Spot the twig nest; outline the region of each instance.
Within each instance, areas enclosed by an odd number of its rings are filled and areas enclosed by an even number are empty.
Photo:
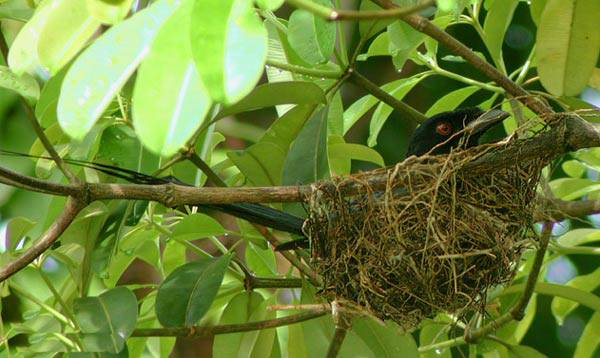
[[[322,293],[330,302],[336,300],[359,305],[379,318],[393,320],[407,329],[412,329],[423,319],[439,312],[458,313],[484,305],[487,290],[512,279],[525,244],[527,232],[531,225],[534,193],[543,164],[542,160],[521,164],[483,175],[471,175],[463,168],[465,164],[487,151],[480,147],[444,156],[412,158],[389,168],[336,179],[319,184],[307,200],[309,215],[305,230],[311,239],[313,265],[325,283]],[[370,177],[385,175],[386,189],[378,191],[372,190]],[[358,193],[351,196],[343,195],[348,185],[358,187]]]

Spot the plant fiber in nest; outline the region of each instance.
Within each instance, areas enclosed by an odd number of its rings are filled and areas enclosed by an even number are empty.
[[[485,175],[473,175],[463,168],[466,163],[484,154],[491,147],[478,147],[441,156],[413,157],[393,167],[319,183],[308,199],[308,220],[305,230],[311,239],[312,263],[323,280],[322,294],[329,300],[360,306],[381,319],[392,319],[406,329],[413,329],[422,319],[440,312],[460,314],[485,305],[486,291],[494,286],[511,281],[527,241],[526,236],[531,224],[535,189],[544,163],[542,159],[519,164]],[[369,183],[374,176],[384,177],[385,190],[374,191]],[[343,194],[348,185],[358,189],[351,197]]]

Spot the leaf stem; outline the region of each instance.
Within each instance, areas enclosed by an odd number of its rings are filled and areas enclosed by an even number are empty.
[[[324,70],[313,69],[273,60],[267,59],[266,65],[274,67],[291,72],[295,74],[304,75],[313,77],[338,79],[344,74],[340,71]]]

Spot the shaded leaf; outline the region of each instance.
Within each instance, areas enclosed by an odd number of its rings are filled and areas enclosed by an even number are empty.
[[[214,219],[205,214],[195,213],[197,214],[192,214],[185,217],[174,226],[171,235],[172,238],[178,240],[194,240],[211,236],[217,236],[222,235],[226,232],[221,225]]]
[[[35,79],[29,75],[25,73],[19,76],[12,72],[8,67],[0,66],[0,87],[14,91],[22,96],[31,104],[36,102],[40,95],[39,85]]]
[[[182,327],[196,324],[206,313],[214,300],[222,281],[231,256],[223,256],[197,260],[186,264],[174,270],[162,283],[158,291],[156,301],[156,315],[161,324],[166,327]]]
[[[333,51],[335,43],[335,35],[336,31],[334,23],[315,15],[306,10],[298,9],[293,12],[289,19],[289,24],[288,28],[289,32],[288,37],[289,42],[292,47],[303,60],[312,65],[323,63],[328,61]],[[330,7],[331,3],[327,0],[315,0],[314,2],[321,5]]]

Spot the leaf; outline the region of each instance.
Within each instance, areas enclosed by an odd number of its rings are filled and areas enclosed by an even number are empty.
[[[61,87],[64,78],[67,72],[67,68],[63,66],[63,69],[49,79],[42,89],[38,100],[35,107],[35,114],[41,126],[47,128],[57,123],[57,115],[56,110]]]
[[[113,25],[118,23],[126,17],[132,6],[133,0],[87,0],[86,2],[90,15],[104,24]]]
[[[571,200],[581,196],[593,190],[600,190],[594,180],[585,179],[559,178],[550,182],[550,187],[554,196],[557,198],[565,200]]]
[[[435,102],[428,110],[425,114],[425,116],[430,117],[441,112],[453,110],[457,108],[460,104],[474,93],[480,89],[474,86],[467,86],[451,92],[447,94]]]
[[[600,230],[596,229],[575,229],[567,232],[561,236],[557,240],[558,244],[568,247],[576,246],[593,242],[600,240]]]
[[[291,81],[289,82],[278,82],[261,85],[256,87],[249,94],[236,104],[225,108],[217,114],[216,118],[222,118],[234,114],[284,104],[316,104],[323,103],[325,99],[325,94],[321,88],[312,82],[298,81]]]
[[[418,358],[419,354],[416,343],[410,333],[400,334],[401,330],[394,322],[388,321],[384,326],[370,318],[361,318],[352,320],[351,330],[359,336],[366,344],[374,354],[375,357],[413,357]]]
[[[389,33],[386,31],[377,36],[373,41],[369,47],[367,53],[359,55],[356,59],[360,61],[364,61],[371,57],[378,56],[391,56],[390,49]]]
[[[245,250],[245,257],[248,267],[255,275],[260,276],[271,276],[276,274],[276,267],[275,256],[273,250],[269,248],[264,249],[259,247],[251,242],[247,242]]]
[[[367,143],[371,148],[377,144],[377,138],[383,126],[394,109],[381,101],[375,110],[371,119],[369,130],[370,130],[369,137]],[[397,99],[401,100],[411,89],[423,79],[427,77],[427,75],[424,76],[412,77],[404,79],[398,81],[397,86],[390,91],[389,93]]]
[[[161,324],[166,327],[180,327],[194,325],[205,315],[215,298],[222,281],[231,256],[225,255],[223,256],[197,260],[186,264],[174,270],[162,283],[158,291],[156,301],[156,315]]]
[[[586,172],[587,168],[585,165],[580,162],[576,160],[569,160],[562,162],[561,166],[564,172],[568,175],[573,178],[581,178],[584,173]]]
[[[548,295],[558,297],[560,297],[574,301],[595,311],[600,313],[600,298],[592,293],[570,287],[566,287],[562,285],[543,282],[538,282],[535,288],[535,292],[539,294]],[[525,284],[518,284],[510,287],[503,291],[502,295],[518,292],[522,292],[525,287]]]
[[[174,226],[170,236],[174,239],[185,241],[193,240],[213,236],[217,236],[225,234],[225,231],[221,225],[214,219],[204,214],[197,213],[186,216]]]
[[[205,0],[195,2],[192,14],[192,21],[195,25],[191,27],[192,50],[197,69],[202,80],[211,96],[215,101],[227,104],[235,103],[249,93],[261,76],[266,56],[266,31],[255,13],[251,1],[241,0]]]
[[[299,9],[293,12],[289,18],[288,35],[289,42],[292,47],[303,60],[312,65],[328,62],[334,48],[336,31],[334,23],[315,15],[305,10]],[[330,7],[331,3],[327,0],[313,0],[317,4]]]
[[[390,47],[389,51],[393,57],[393,62],[396,69],[400,71],[409,57],[423,41],[426,37],[423,33],[416,30],[403,21],[398,20],[388,26],[388,32],[390,43]]]
[[[137,67],[147,53],[156,32],[169,15],[178,7],[179,2],[175,0],[165,0],[154,3],[149,7],[140,11],[125,21],[111,28],[91,45],[78,57],[69,70],[63,82],[57,109],[59,122],[64,131],[73,138],[81,140],[108,106],[113,98]]]
[[[16,0],[11,1],[0,1],[0,18],[4,18],[11,19],[23,22],[27,22],[31,18],[33,14],[33,9],[27,5],[24,1]],[[40,4],[38,4],[39,9]]]
[[[259,186],[280,185],[281,181],[281,174],[284,166],[285,160],[291,144],[296,138],[311,114],[313,113],[315,105],[298,105],[280,118],[272,125],[258,142],[244,151],[227,153],[228,157],[232,160],[249,181],[252,185]]]
[[[262,9],[267,10],[274,11],[281,7],[284,1],[285,0],[256,0],[257,5]]]
[[[384,159],[378,152],[371,148],[360,144],[348,143],[336,143],[328,147],[330,158],[340,159],[341,158],[348,158],[356,160],[360,160],[370,162],[376,164],[381,167],[385,167]]]
[[[10,68],[4,66],[0,66],[0,87],[14,91],[24,97],[29,104],[33,104],[38,100],[40,93],[39,85],[34,78],[26,73],[24,73],[19,76],[12,72]]]
[[[62,0],[53,0],[52,7],[44,24],[40,30],[39,39],[37,42],[37,52],[41,66],[48,70],[51,74],[55,74],[79,52],[99,27],[100,23],[89,14],[86,2],[82,1]]]
[[[502,54],[502,47],[506,31],[512,19],[514,11],[519,3],[519,0],[503,0],[501,1],[494,1],[491,5],[486,16],[483,27],[484,35],[484,41],[492,57],[496,60],[501,60]]]
[[[387,27],[390,24],[396,20],[392,19],[387,19],[371,20],[366,20],[358,21],[359,33],[362,39],[365,40],[377,34]],[[370,1],[361,1],[359,9],[361,11],[382,11],[381,7]],[[388,32],[384,32],[385,35]],[[382,34],[378,35],[381,36]]]
[[[223,313],[219,322],[220,325],[245,323],[264,319],[266,312],[262,306],[264,299],[261,294],[253,291],[248,292],[243,292],[238,294],[229,301]],[[215,336],[213,347],[214,356],[219,357],[240,357],[242,352],[248,354],[252,349],[252,347],[258,335],[258,331],[253,332],[235,333]]]
[[[578,276],[569,281],[565,286],[574,288],[588,292],[594,291],[600,284],[600,269],[597,269],[590,274]],[[569,300],[559,297],[555,297],[552,301],[551,307],[552,313],[556,319],[559,325],[563,325],[565,317],[578,307],[578,303],[574,301]]]
[[[312,115],[300,132],[291,147],[288,155],[285,161],[282,177],[282,185],[292,185],[313,183],[319,180],[329,177],[329,173],[326,150],[327,146],[327,120],[328,106],[325,106]]]
[[[518,346],[513,346],[508,349],[509,355],[509,357],[515,357],[522,358],[520,357],[535,358],[544,358],[548,357],[546,355],[541,353],[532,347],[520,345]]]
[[[147,56],[139,68],[132,99],[133,124],[140,140],[149,150],[164,157],[170,157],[178,152],[198,129],[203,121],[211,103],[208,93],[196,70],[192,55],[189,39],[181,34],[187,34],[190,30],[190,11],[194,1],[186,0],[165,22],[156,34]]]
[[[532,19],[536,25],[539,25],[540,18],[546,4],[548,0],[530,0],[530,6],[529,6]]]
[[[75,298],[73,305],[74,314],[83,333],[98,334],[105,338],[108,334],[111,338],[111,353],[117,353],[122,350],[124,343],[124,339],[128,338],[134,330],[137,320],[137,300],[135,295],[126,287],[121,286],[107,291],[96,297]]]
[[[432,324],[427,324],[422,327],[419,333],[419,341],[421,347],[426,346],[433,344],[442,342],[448,340],[448,333],[447,335],[448,326],[443,324],[435,323],[430,323]],[[445,348],[441,348],[436,350],[430,350],[422,353],[422,358],[450,358],[452,357],[450,349]]]
[[[589,357],[590,352],[595,352],[597,348],[600,343],[600,312],[595,312],[587,322],[587,323],[576,346],[574,358],[582,358]]]
[[[597,20],[600,16],[600,3],[596,0],[548,0],[541,17],[537,33],[537,50],[536,55],[538,71],[541,83],[552,94],[558,96],[574,96],[580,93],[589,81],[595,66],[600,48],[600,29],[597,25]]]
[[[9,66],[14,73],[21,76],[24,72],[29,71],[36,65],[38,59],[37,54],[37,46],[41,31],[51,12],[52,4],[54,0],[45,0],[40,3],[36,9],[33,16],[27,22],[19,32],[17,36],[11,45],[7,61]]]

